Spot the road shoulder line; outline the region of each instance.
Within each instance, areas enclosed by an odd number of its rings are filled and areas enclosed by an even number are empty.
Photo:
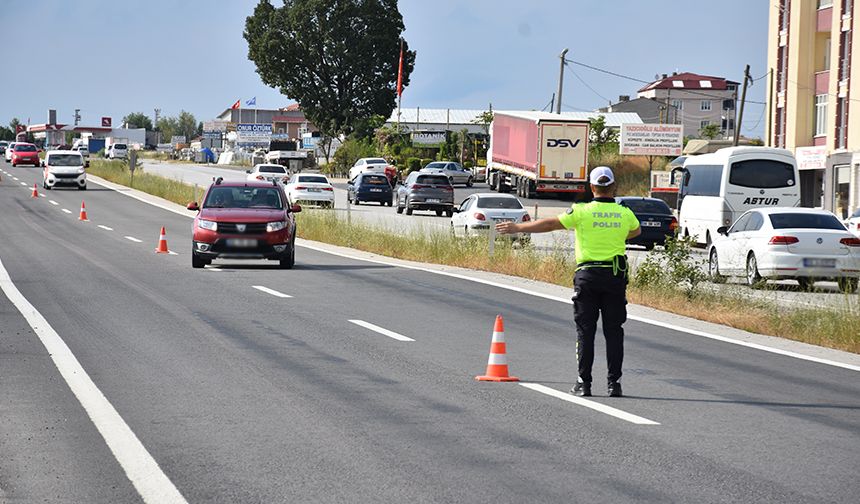
[[[610,406],[594,401],[575,396],[537,383],[518,383],[522,386],[534,391],[591,409],[622,420],[639,425],[660,425],[660,423]]]
[[[64,341],[45,319],[17,288],[0,260],[0,288],[22,315],[37,335],[52,359],[61,375],[80,403],[143,500],[148,503],[187,504],[187,502],[134,433],[88,375]]]

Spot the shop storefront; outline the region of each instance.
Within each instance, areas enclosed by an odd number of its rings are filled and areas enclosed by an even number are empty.
[[[841,219],[847,219],[860,205],[860,195],[858,191],[860,187],[860,152],[842,152],[833,154],[828,157],[825,180],[825,208],[831,211]]]

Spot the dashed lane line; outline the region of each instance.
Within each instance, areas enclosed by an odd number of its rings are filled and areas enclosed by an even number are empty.
[[[354,320],[349,320],[349,322],[391,338],[399,341],[410,342],[414,342],[415,340],[397,333],[375,325],[365,321],[353,319]]]
[[[69,210],[64,208],[62,209],[61,210],[65,213],[69,214],[73,213]]]
[[[252,285],[253,288],[265,293],[281,298],[292,298],[293,296],[274,290],[264,286],[256,285]]]
[[[142,240],[136,238],[131,236],[124,236],[124,238],[130,241],[137,243],[142,243]]]
[[[102,225],[98,225],[98,227],[107,231],[113,231],[114,229],[110,227]]]
[[[52,200],[49,200],[49,202],[53,205],[59,205],[56,201]]]
[[[581,406],[639,425],[660,425],[660,423],[624,411],[601,403],[572,395],[540,384],[532,383],[518,383],[523,387]]]

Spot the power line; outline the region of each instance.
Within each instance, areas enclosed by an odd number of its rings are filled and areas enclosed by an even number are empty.
[[[562,106],[566,107],[575,111],[590,113],[596,113],[592,110],[591,110],[575,107],[571,105],[562,102]]]
[[[569,59],[564,59],[565,63],[571,63],[596,71],[606,74],[644,84],[649,84],[653,82],[640,79],[627,75],[622,74]],[[721,96],[699,92],[684,88],[677,88],[677,89],[694,95],[707,97],[715,99],[728,99]],[[746,103],[761,105],[766,105],[766,102],[750,100],[746,100]]]
[[[760,124],[764,116],[765,110],[767,109],[763,108],[762,107],[760,115],[756,123],[751,127],[746,127],[745,125],[744,129],[747,131],[752,131],[756,129]]]
[[[584,86],[590,90],[596,95],[611,105],[611,100],[605,97],[598,92],[585,81],[565,62],[565,68],[577,78]]]

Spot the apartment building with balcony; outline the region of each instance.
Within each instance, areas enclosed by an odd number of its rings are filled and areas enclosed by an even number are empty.
[[[768,66],[770,70],[766,140],[771,146],[786,148],[796,153],[801,171],[801,197],[803,206],[826,208],[844,219],[860,206],[860,89],[860,50],[860,40],[854,36],[855,22],[855,0],[772,0],[770,4],[768,39]]]

